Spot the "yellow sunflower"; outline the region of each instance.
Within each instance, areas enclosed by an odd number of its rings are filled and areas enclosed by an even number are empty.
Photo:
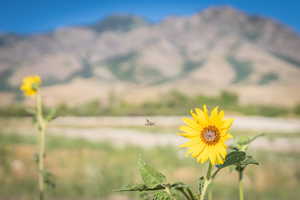
[[[20,87],[20,88],[24,93],[27,96],[32,96],[36,94],[41,83],[41,78],[39,76],[35,75],[36,76],[28,76],[24,78],[23,79],[22,83]]]
[[[206,105],[204,105],[202,110],[196,107],[195,111],[191,110],[192,119],[188,118],[182,118],[186,125],[180,127],[181,132],[180,135],[189,139],[189,141],[179,146],[183,147],[187,147],[188,149],[187,153],[196,158],[198,162],[203,163],[210,159],[211,165],[221,164],[223,163],[227,153],[227,146],[224,142],[233,136],[227,132],[233,123],[233,119],[224,119],[224,111],[218,111],[218,107],[215,107],[209,116]]]

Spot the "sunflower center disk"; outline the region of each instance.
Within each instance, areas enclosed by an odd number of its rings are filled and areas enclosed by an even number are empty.
[[[219,140],[220,136],[218,129],[214,126],[209,126],[207,127],[202,130],[201,137],[202,141],[207,144],[210,145],[216,144]]]
[[[208,131],[204,134],[205,139],[209,142],[214,141],[216,137],[216,133],[213,131],[210,130]]]

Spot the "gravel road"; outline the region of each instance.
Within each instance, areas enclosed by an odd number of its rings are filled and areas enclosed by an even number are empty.
[[[144,116],[139,116],[137,117],[64,117],[60,118],[55,121],[55,125],[72,126],[79,124],[82,126],[90,127],[89,126],[93,127],[98,126],[98,127],[109,126],[144,126],[146,119],[153,121],[158,126],[163,126],[167,127],[174,126],[178,126],[182,124],[182,116],[154,116],[150,117]],[[234,118],[235,120],[232,128],[235,130],[250,130],[260,132],[279,132],[283,133],[300,132],[300,119],[269,118],[265,117],[234,116],[229,116],[229,118]]]
[[[130,144],[140,146],[145,148],[162,145],[178,145],[184,142],[185,139],[173,133],[155,134],[147,132],[123,128],[101,128],[104,127],[110,127],[117,126],[122,127],[135,126],[139,127],[144,126],[146,119],[149,119],[154,122],[157,126],[164,127],[172,127],[182,125],[181,117],[169,117],[161,116],[149,117],[143,116],[145,117],[88,117],[84,118],[72,117],[66,117],[58,119],[53,125],[55,125],[49,131],[54,134],[64,135],[70,137],[83,138],[94,141],[109,141],[114,144],[121,145]],[[251,130],[259,133],[263,132],[290,133],[300,133],[300,120],[296,119],[267,118],[265,117],[243,117],[239,116],[237,117],[233,117],[235,120],[233,127],[234,130]],[[278,151],[287,151],[300,152],[300,139],[296,138],[291,139],[289,138],[276,138],[271,140],[266,138],[259,138],[251,145],[255,149]],[[75,124],[82,128],[74,127]]]
[[[161,116],[150,117],[144,116],[138,117],[60,117],[53,122],[49,128],[48,134],[58,135],[76,138],[83,138],[92,141],[107,141],[119,146],[129,144],[140,146],[144,148],[148,148],[161,145],[178,145],[184,142],[186,140],[172,132],[163,134],[140,131],[137,129],[130,129],[127,127],[145,127],[145,121],[148,119],[155,122],[156,126],[163,127],[174,127],[182,125],[181,117],[173,116],[169,117]],[[272,134],[279,133],[300,133],[300,119],[294,119],[268,118],[262,117],[232,117],[236,119],[233,126],[233,130],[251,130],[259,133],[266,132],[264,133],[273,132]],[[279,137],[275,137],[274,139],[262,138],[257,139],[251,146],[255,149],[292,152],[300,152],[300,138],[298,137],[289,138]],[[3,125],[1,129],[7,132],[27,134],[34,134],[33,129],[29,118],[27,119],[9,119],[6,121],[2,121]],[[19,123],[24,125],[16,125]]]
[[[122,146],[127,144],[139,146],[145,148],[168,145],[178,145],[184,143],[186,140],[182,137],[169,133],[159,134],[155,134],[142,132],[126,129],[99,128],[95,129],[84,129],[84,130],[68,128],[63,130],[59,128],[52,128],[48,131],[52,134],[57,135],[62,135],[73,138],[81,138],[86,139],[92,141],[106,141],[111,142],[116,145],[120,145]],[[300,152],[300,139],[296,139],[276,138],[271,140],[266,138],[259,138],[251,144],[252,149],[267,150],[281,152]]]

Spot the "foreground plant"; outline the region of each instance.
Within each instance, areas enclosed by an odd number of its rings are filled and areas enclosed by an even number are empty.
[[[251,155],[247,155],[247,151],[250,144],[251,143],[259,137],[264,136],[264,134],[260,134],[253,137],[248,137],[246,136],[236,139],[234,144],[230,146],[234,152],[238,151],[246,153],[245,154],[245,159],[235,164],[235,170],[238,174],[239,186],[239,198],[240,200],[244,200],[244,193],[243,182],[244,172],[246,168],[250,165],[259,165],[259,164]]]
[[[31,97],[35,97],[35,107],[29,111],[33,116],[33,122],[35,123],[38,133],[39,138],[38,143],[39,148],[38,153],[36,160],[38,164],[38,175],[39,197],[40,200],[45,200],[45,184],[52,186],[54,186],[51,173],[45,170],[45,163],[44,159],[46,155],[45,147],[46,141],[45,135],[48,122],[55,118],[55,110],[51,110],[47,115],[43,112],[43,108],[42,99],[40,92],[40,86],[42,82],[41,78],[38,76],[29,76],[24,78],[20,88],[23,91],[24,95]]]
[[[189,154],[193,157],[200,163],[204,163],[208,160],[208,168],[206,176],[202,178],[203,183],[203,187],[200,194],[200,200],[203,200],[205,196],[208,187],[211,183],[213,178],[217,175],[218,171],[212,177],[212,170],[216,164],[223,164],[227,153],[227,145],[224,143],[233,136],[227,132],[233,123],[233,119],[224,119],[224,111],[218,111],[218,107],[215,107],[209,115],[206,105],[204,105],[202,110],[196,107],[195,112],[191,110],[192,119],[188,118],[182,118],[186,125],[179,128],[183,132],[180,135],[189,139],[189,141],[180,146],[188,148],[187,154]]]
[[[214,108],[209,115],[208,108],[204,105],[202,110],[196,107],[195,111],[191,111],[192,119],[188,118],[182,118],[186,125],[179,127],[182,132],[178,134],[190,140],[179,146],[188,148],[187,153],[197,160],[200,164],[208,163],[207,171],[205,176],[201,176],[198,180],[198,190],[195,192],[186,184],[179,182],[169,183],[164,175],[148,165],[140,159],[138,164],[141,176],[144,183],[135,185],[130,185],[122,188],[118,191],[139,191],[144,199],[165,200],[185,199],[188,200],[204,200],[208,189],[214,179],[221,170],[230,166],[235,166],[235,169],[242,173],[246,166],[250,164],[259,164],[250,156],[246,155],[245,147],[241,148],[231,147],[232,150],[228,153],[228,146],[224,143],[233,136],[227,132],[233,123],[233,119],[224,119],[224,111],[218,111],[218,107]]]

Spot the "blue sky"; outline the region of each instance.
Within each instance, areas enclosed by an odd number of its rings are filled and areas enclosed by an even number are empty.
[[[246,12],[250,14],[255,14],[269,17],[288,25],[300,33],[300,0],[171,0],[162,0],[158,1],[154,0],[0,0],[0,32],[12,32],[25,34],[46,32],[62,26],[71,25],[87,24],[92,23],[104,17],[115,13],[124,14],[128,13],[142,16],[153,21],[158,21],[169,15],[175,15],[184,16],[191,15],[204,9],[211,6],[224,5],[228,5]]]

